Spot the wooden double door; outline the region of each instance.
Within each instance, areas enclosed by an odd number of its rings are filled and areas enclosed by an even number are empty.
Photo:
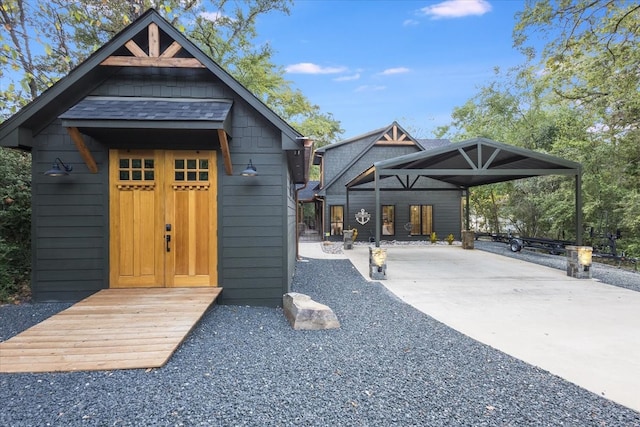
[[[109,170],[110,176],[110,288],[146,287],[178,287],[217,286],[217,178],[216,151],[152,150],[110,150]]]

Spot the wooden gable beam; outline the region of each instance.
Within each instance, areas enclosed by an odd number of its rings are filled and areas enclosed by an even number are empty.
[[[159,29],[156,23],[151,22],[148,28],[149,54],[150,57],[160,57],[160,44]]]
[[[157,67],[186,68],[206,68],[197,58],[175,58],[175,54],[183,48],[178,42],[174,41],[164,52],[160,53],[160,37],[159,28],[156,23],[151,23],[147,28],[148,33],[149,53],[145,52],[135,41],[130,40],[124,45],[134,56],[111,56],[102,61],[100,65],[109,66]]]
[[[152,57],[140,58],[131,56],[111,56],[102,62],[100,65],[111,66],[123,66],[146,67],[163,67],[186,68],[206,68],[203,64],[195,58],[176,58]]]
[[[147,53],[141,48],[139,46],[135,41],[131,40],[129,40],[125,45],[126,48],[136,57],[148,57]]]
[[[229,176],[233,175],[233,172],[231,159],[229,146],[227,137],[226,132],[222,129],[217,129],[220,144],[224,162],[225,172]]]
[[[75,144],[81,156],[85,162],[88,168],[91,173],[98,173],[98,168],[94,158],[85,143],[81,133],[76,127],[66,127],[67,131]]]
[[[181,50],[183,48],[182,47],[178,42],[174,41],[160,56],[162,58],[173,58],[177,52]]]
[[[414,143],[408,139],[407,135],[403,132],[398,133],[398,128],[395,124],[390,131],[385,133],[376,143],[382,145],[414,145]]]

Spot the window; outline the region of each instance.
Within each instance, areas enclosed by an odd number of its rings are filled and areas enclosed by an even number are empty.
[[[343,221],[344,215],[344,209],[343,205],[335,205],[330,207],[331,231],[331,235],[342,235],[344,225]]]
[[[119,179],[122,181],[154,181],[154,158],[120,158],[118,163]]]
[[[209,177],[209,168],[208,159],[197,158],[176,158],[174,161],[174,177],[175,181],[208,181]]]
[[[430,235],[433,230],[432,209],[433,209],[432,205],[412,205],[410,209],[411,235]]]
[[[382,205],[382,235],[395,235],[395,230],[394,226],[395,222],[395,206],[391,205]]]

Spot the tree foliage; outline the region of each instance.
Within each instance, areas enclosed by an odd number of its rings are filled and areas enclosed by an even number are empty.
[[[9,84],[1,86],[0,112],[5,116],[13,113],[71,70],[90,54],[150,8],[154,8],[170,22],[182,31],[204,51],[268,106],[301,132],[321,146],[337,140],[342,132],[339,122],[312,103],[284,77],[284,70],[272,63],[273,49],[268,43],[257,43],[257,21],[261,16],[271,13],[288,13],[292,0],[254,0],[243,2],[234,2],[226,0],[110,0],[81,0],[74,2],[59,0],[40,2],[33,0],[0,0],[0,77]]]
[[[30,163],[30,155],[10,149],[0,148],[0,302],[10,300],[13,296],[24,292],[28,287],[30,271],[30,222],[31,218]]]
[[[527,2],[514,29],[514,43],[526,56],[526,62],[506,73],[497,72],[493,82],[484,87],[466,103],[454,110],[452,124],[438,130],[440,136],[447,135],[455,139],[482,136],[576,161],[583,165],[584,222],[601,234],[622,228],[623,238],[618,244],[630,254],[640,256],[640,194],[640,4],[622,0],[537,0]],[[472,194],[477,214],[484,218],[492,218],[492,231],[502,231],[495,214],[517,231],[532,236],[558,237],[574,228],[573,182],[562,177],[542,177],[474,189]],[[533,46],[532,41],[543,39],[544,48],[538,52]]]

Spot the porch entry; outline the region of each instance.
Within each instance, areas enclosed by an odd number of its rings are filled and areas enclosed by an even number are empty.
[[[217,286],[217,173],[216,152],[205,150],[192,151],[178,150],[110,150],[109,164],[110,184],[110,288],[150,287],[182,287]]]

